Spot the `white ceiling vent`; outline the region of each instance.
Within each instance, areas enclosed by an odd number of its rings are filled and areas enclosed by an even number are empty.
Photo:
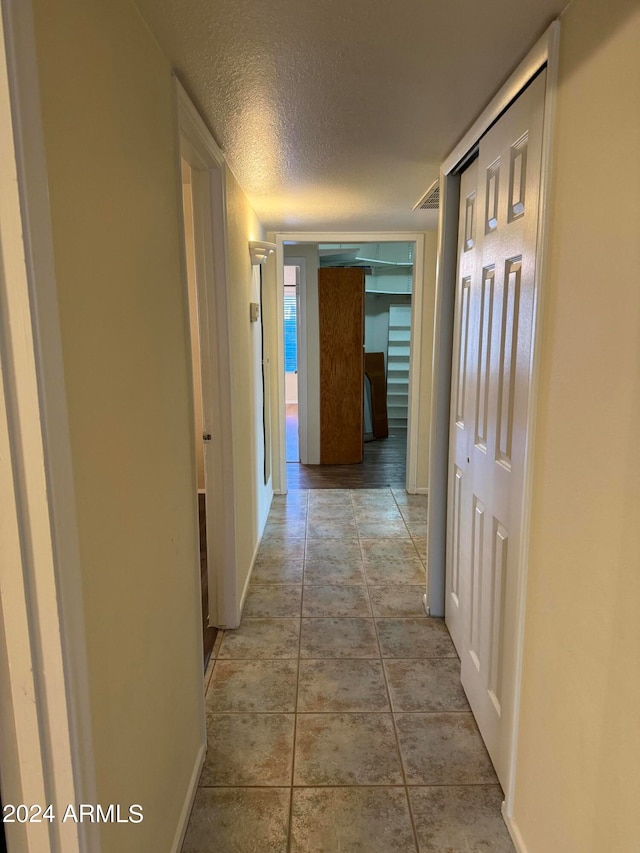
[[[439,192],[440,186],[438,177],[427,190],[425,194],[416,204],[412,210],[437,210],[439,206]]]

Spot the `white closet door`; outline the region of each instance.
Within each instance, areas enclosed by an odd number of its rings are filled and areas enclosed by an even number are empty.
[[[457,312],[457,349],[453,375],[449,505],[449,545],[447,559],[447,621],[461,658],[462,682],[501,783],[507,786],[515,693],[516,608],[520,578],[520,540],[523,510],[528,398],[531,378],[537,219],[541,164],[545,72],[538,76],[480,142],[479,157],[462,177]]]
[[[474,161],[461,176],[458,242],[458,259],[457,282],[451,397],[450,459],[449,467],[447,564],[446,579],[446,624],[461,658],[465,647],[467,630],[465,603],[470,599],[469,582],[469,538],[465,533],[467,522],[471,515],[470,504],[470,493],[467,487],[468,459],[473,440],[474,423],[472,413],[475,401],[475,373],[473,369],[476,360],[472,351],[477,337],[471,332],[477,320],[471,318],[473,284],[476,275],[477,257],[476,211],[477,205],[478,163]]]

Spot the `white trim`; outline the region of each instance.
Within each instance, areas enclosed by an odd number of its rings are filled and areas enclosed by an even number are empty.
[[[428,487],[417,487],[415,491],[415,494],[422,495],[428,495]]]
[[[502,815],[517,853],[528,853],[528,849],[522,836],[522,834],[515,820],[506,813],[505,803],[502,804]]]
[[[205,431],[212,433],[213,439],[207,451],[208,483],[214,482],[213,489],[209,487],[207,499],[208,558],[210,588],[215,591],[210,608],[210,622],[221,628],[239,624],[240,609],[236,586],[237,568],[235,490],[233,455],[233,404],[227,287],[226,257],[227,253],[225,159],[202,119],[178,80],[174,76],[174,87],[178,119],[180,156],[196,171],[208,173],[208,180],[201,188],[206,195],[199,210],[194,209],[194,235],[200,266],[198,302],[207,313],[208,337],[202,344],[206,378],[211,385],[209,396],[216,402],[205,414]],[[178,162],[177,175],[182,174]],[[183,275],[186,283],[186,267]]]
[[[419,397],[421,365],[419,356],[422,344],[422,315],[424,284],[424,253],[425,241],[424,232],[279,232],[275,233],[276,249],[276,311],[277,341],[276,364],[276,391],[278,403],[276,409],[276,429],[272,432],[276,438],[274,450],[280,464],[274,467],[274,494],[287,494],[286,445],[286,414],[284,380],[284,317],[283,298],[284,276],[284,243],[382,242],[414,242],[416,247],[413,280],[410,360],[409,379],[409,415],[408,419],[406,488],[409,493],[416,493],[418,458]]]
[[[198,751],[182,808],[181,809],[174,839],[170,849],[174,853],[179,853],[182,849],[194,803],[198,788],[198,784],[206,756],[206,744],[201,744]]]
[[[277,402],[275,409],[275,417],[272,411],[272,459],[278,462],[272,466],[272,485],[275,494],[282,495],[287,494],[286,445],[286,406],[284,348],[284,254],[283,241],[276,234],[276,362],[275,383]]]
[[[2,264],[0,275],[2,393],[0,399],[1,456],[10,462],[0,468],[0,536],[3,640],[0,658],[0,716],[2,720],[0,761],[4,802],[53,803],[57,813],[68,803],[96,802],[96,794],[80,564],[68,421],[57,302],[45,156],[31,4],[25,0],[2,0],[0,43],[0,225]],[[42,850],[99,853],[100,843],[97,825],[54,822],[50,824],[27,824],[6,826],[11,851]]]
[[[451,359],[459,194],[459,178],[455,169],[518,94],[546,63],[547,69],[544,114],[541,191],[538,220],[532,359],[532,380],[529,393],[528,422],[528,438],[525,459],[523,514],[520,556],[521,575],[518,588],[516,669],[513,726],[511,737],[509,783],[505,796],[504,813],[512,818],[515,788],[526,596],[534,441],[539,382],[539,360],[544,276],[548,233],[546,220],[552,145],[553,120],[555,111],[560,23],[555,20],[441,166],[441,195],[435,314],[429,481],[430,500],[428,510],[428,604],[431,615],[443,616],[446,554],[446,515],[451,374]]]
[[[422,322],[424,283],[424,262],[425,242],[424,233],[415,237],[415,255],[413,271],[411,310],[410,351],[406,465],[406,491],[411,494],[418,494],[417,476],[419,447],[418,443],[419,433],[420,389],[422,354]]]
[[[307,301],[306,282],[307,278],[306,261],[305,257],[288,257],[283,261],[283,265],[300,267],[300,279],[298,283],[297,341],[298,349],[297,355],[298,373],[298,429],[300,462],[305,465],[308,460],[308,387],[307,352]],[[285,424],[285,442],[286,440],[286,422]],[[286,461],[286,444],[285,446],[285,463]]]
[[[518,742],[525,633],[526,602],[534,462],[534,454],[540,382],[543,325],[545,289],[544,284],[546,272],[549,236],[548,213],[552,174],[553,136],[556,110],[559,57],[560,22],[556,21],[548,30],[546,79],[540,191],[538,214],[531,359],[529,396],[527,414],[523,507],[520,525],[521,531],[519,563],[520,569],[517,594],[516,639],[516,660],[515,665],[513,727],[510,754],[509,786],[505,793],[505,809],[509,817],[513,817],[518,749]]]

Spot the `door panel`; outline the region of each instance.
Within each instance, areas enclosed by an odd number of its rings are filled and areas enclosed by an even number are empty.
[[[450,477],[449,482],[446,592],[446,622],[459,654],[462,658],[468,632],[465,616],[469,606],[471,577],[469,569],[471,561],[471,540],[469,533],[472,520],[472,502],[467,482],[469,446],[473,443],[469,430],[476,430],[472,412],[475,405],[474,334],[477,324],[473,316],[472,288],[476,267],[476,207],[478,172],[478,164],[475,160],[461,176],[459,229],[458,240],[459,250],[454,337],[455,343],[452,370],[453,399],[450,436]]]
[[[520,539],[522,520],[534,302],[535,266],[545,75],[543,71],[481,140],[478,159],[462,174],[461,189],[456,330],[458,345],[454,355],[450,450],[449,535],[447,561],[447,623],[461,658],[462,683],[503,787],[508,783],[515,689],[516,608],[520,578]]]
[[[349,464],[363,462],[364,320],[364,273],[362,268],[321,268],[318,272],[320,368],[320,464]]]

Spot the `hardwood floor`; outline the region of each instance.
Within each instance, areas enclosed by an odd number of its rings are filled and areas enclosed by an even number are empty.
[[[322,465],[308,466],[297,463],[287,463],[287,480],[289,489],[357,489],[390,487],[395,488],[404,488],[406,484],[406,430],[391,430],[388,437],[365,443],[364,450],[364,461],[358,464],[346,465]]]

